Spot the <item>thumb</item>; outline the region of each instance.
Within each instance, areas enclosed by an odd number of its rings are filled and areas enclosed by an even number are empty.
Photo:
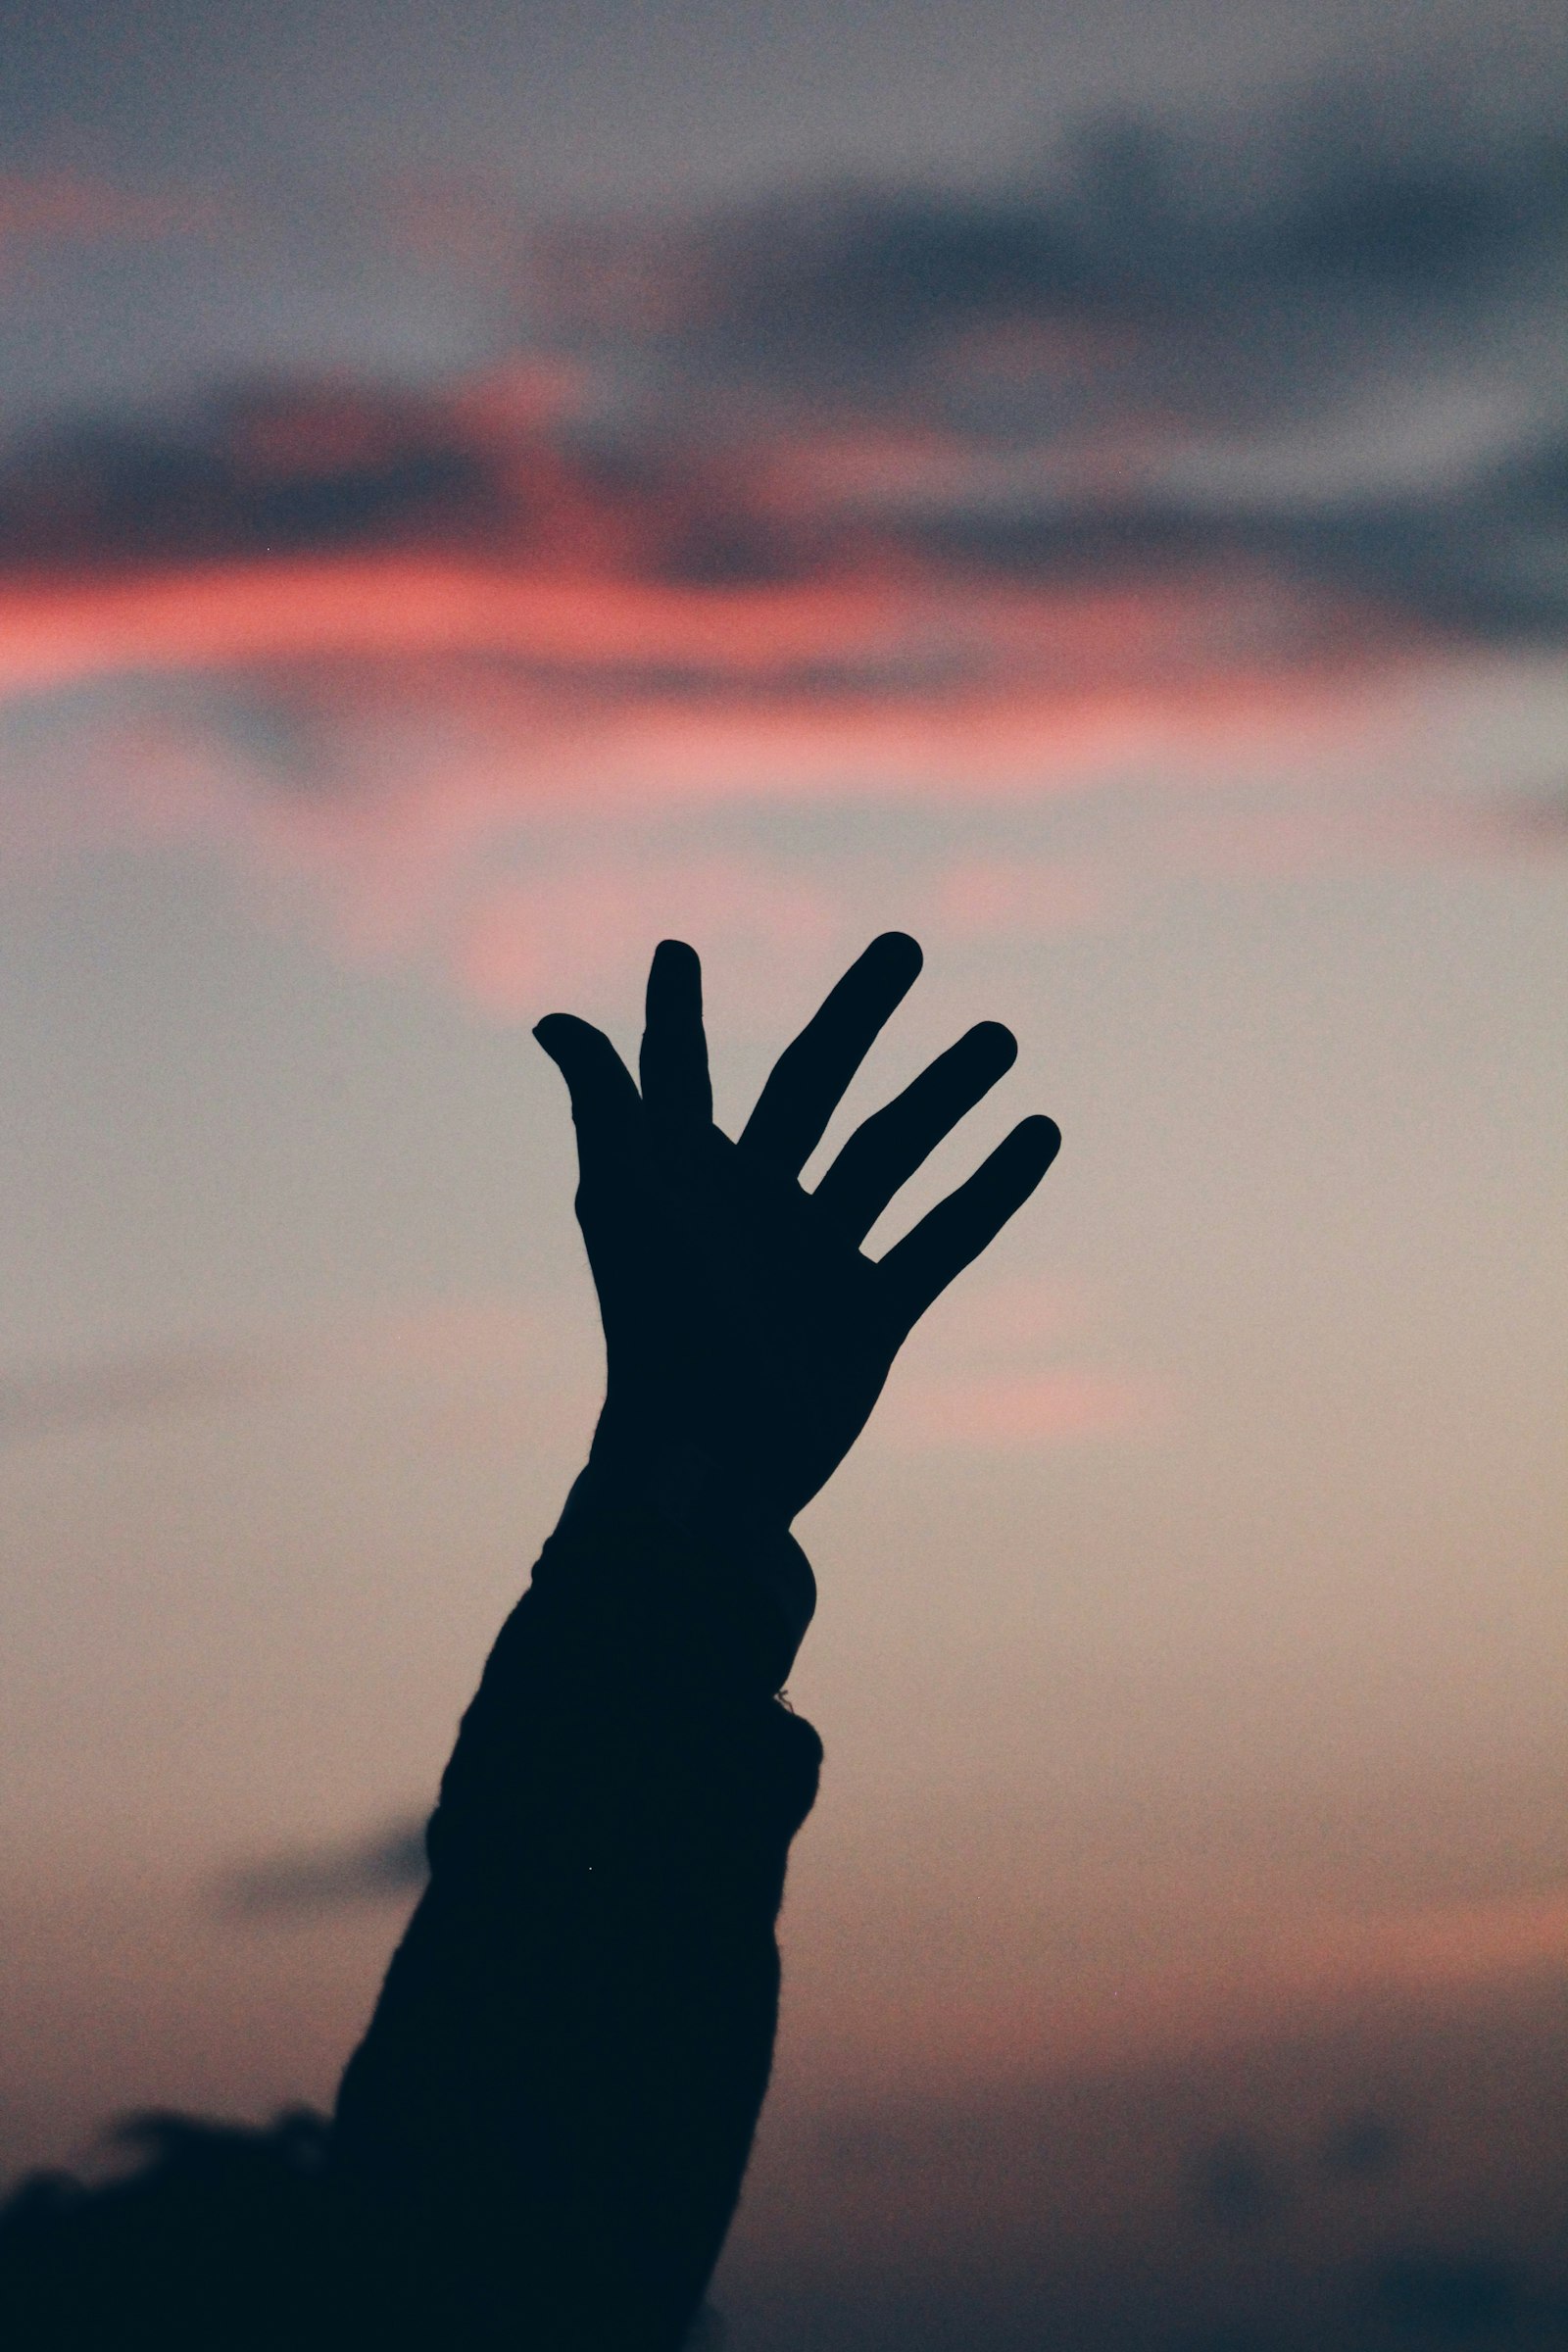
[[[570,1014],[550,1014],[536,1025],[532,1034],[560,1070],[567,1087],[578,1143],[579,1168],[583,1178],[608,1171],[635,1143],[642,1106],[634,1081],[609,1039],[595,1027]]]

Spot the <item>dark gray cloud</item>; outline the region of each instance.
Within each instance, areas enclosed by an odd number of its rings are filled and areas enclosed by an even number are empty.
[[[296,1396],[313,1381],[333,1380],[361,1387],[368,1380],[434,1379],[501,1366],[513,1376],[528,1354],[533,1323],[511,1299],[452,1298],[339,1312],[315,1325],[225,1341],[197,1339],[0,1372],[0,1444],[173,1414],[221,1409],[232,1403]]]
[[[423,1819],[399,1821],[371,1837],[335,1845],[291,1851],[232,1869],[214,1882],[210,1897],[220,1915],[238,1919],[259,1919],[275,1915],[323,1913],[364,1902],[383,1900],[418,1889],[426,1878]]]
[[[859,479],[847,454],[825,504],[930,559],[1040,577],[1260,564],[1482,637],[1556,633],[1568,613],[1568,137],[1543,130],[1490,139],[1443,115],[1386,115],[1370,98],[1326,94],[1316,106],[1205,146],[1131,121],[1086,130],[1070,168],[1011,191],[852,190],[781,203],[708,224],[685,244],[660,235],[596,252],[564,239],[557,275],[564,311],[608,345],[665,305],[674,315],[640,340],[666,371],[627,407],[653,448],[699,412],[705,436],[723,435],[727,395],[738,441],[762,417],[787,436],[898,430],[929,444],[890,469],[869,445]]]
[[[1484,130],[1447,108],[1346,89],[1290,111],[1180,136],[1147,119],[1091,122],[1048,172],[986,190],[850,186],[757,206],[680,232],[568,228],[541,250],[544,288],[562,318],[584,331],[652,341],[667,363],[689,358],[712,389],[714,373],[789,391],[816,412],[827,402],[914,414],[981,438],[1049,437],[1088,416],[1141,412],[1148,423],[1227,427],[1334,410],[1371,372],[1412,394],[1433,369],[1468,357],[1481,320],[1493,323],[1492,365],[1534,365],[1564,393],[1560,263],[1568,238],[1568,137],[1547,129]],[[1023,329],[1042,334],[1032,367]]]
[[[974,510],[922,519],[909,535],[963,562],[1038,579],[1148,574],[1175,576],[1223,564],[1262,566],[1450,632],[1458,639],[1505,642],[1556,641],[1568,623],[1568,438],[1567,434],[1544,447],[1500,460],[1462,484],[1418,493],[1350,495],[1331,502],[1281,500],[1270,509],[1211,496],[1200,501],[1168,494],[1091,502],[1066,512],[1005,514]]]
[[[183,562],[239,554],[261,556],[408,541],[434,532],[446,539],[477,526],[494,483],[480,452],[467,445],[455,417],[438,402],[376,389],[279,383],[222,390],[181,414],[124,422],[113,419],[68,425],[25,444],[0,473],[0,562],[16,568]]]
[[[1560,250],[1568,220],[1568,139],[1540,129],[1499,146],[1427,132],[1393,138],[1348,101],[1253,142],[1256,171],[1242,172],[1224,149],[1206,151],[1134,120],[1089,127],[1077,142],[1070,171],[1037,186],[967,195],[940,190],[861,190],[760,208],[711,231],[709,273],[693,285],[692,310],[716,350],[804,372],[808,381],[835,362],[857,385],[882,382],[953,332],[999,321],[1087,322],[1187,335],[1203,319],[1278,311],[1307,323],[1327,306],[1485,302],[1502,279]]]
[[[0,1445],[175,1413],[209,1410],[272,1391],[298,1373],[298,1362],[281,1349],[195,1344],[63,1366],[0,1373]]]

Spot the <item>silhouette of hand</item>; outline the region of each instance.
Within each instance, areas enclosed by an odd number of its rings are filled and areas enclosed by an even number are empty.
[[[608,1038],[573,1015],[548,1015],[533,1032],[566,1079],[577,1135],[580,1182],[575,1201],[602,1310],[608,1357],[607,1396],[590,1462],[635,1490],[653,1488],[670,1460],[696,1457],[729,1512],[781,1530],[821,1488],[863,1428],[901,1344],[933,1298],[983,1250],[1038,1184],[1060,1145],[1055,1124],[1040,1115],[1019,1123],[972,1176],[876,1262],[859,1246],[902,1185],[1015,1059],[1016,1040],[998,1023],[976,1025],[851,1138],[812,1193],[798,1178],[867,1050],[921,969],[921,950],[908,936],[888,932],[868,946],[776,1064],[737,1143],[713,1126],[698,956],[681,942],[662,942],[650,969],[639,1089]]]

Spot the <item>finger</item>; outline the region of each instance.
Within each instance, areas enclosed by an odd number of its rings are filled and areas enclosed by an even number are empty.
[[[561,1070],[567,1086],[578,1143],[579,1170],[586,1183],[617,1166],[637,1140],[642,1107],[632,1077],[609,1039],[593,1026],[569,1014],[550,1014],[537,1024],[532,1034]]]
[[[712,1102],[703,1018],[701,963],[694,950],[679,941],[665,940],[656,950],[649,975],[640,1066],[643,1099],[652,1119],[667,1132],[703,1130],[711,1123]]]
[[[814,1199],[858,1245],[905,1183],[965,1113],[975,1105],[1015,1060],[1018,1047],[1010,1031],[996,1022],[974,1026],[894,1100],[858,1128],[815,1189]]]
[[[1021,1121],[962,1186],[936,1206],[880,1261],[880,1272],[894,1312],[907,1330],[959,1271],[979,1255],[1037,1186],[1059,1150],[1060,1132],[1050,1118],[1037,1116]]]
[[[743,1148],[797,1175],[819,1141],[835,1108],[875,1038],[919,972],[923,958],[917,943],[904,933],[890,932],[876,938],[829,994],[823,1004],[775,1064],[740,1140]]]

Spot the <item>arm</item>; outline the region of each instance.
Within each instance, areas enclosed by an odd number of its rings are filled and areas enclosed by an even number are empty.
[[[871,947],[779,1063],[738,1144],[712,1126],[696,957],[668,942],[654,959],[639,1091],[606,1038],[565,1015],[537,1032],[570,1087],[581,1162],[578,1207],[607,1330],[608,1395],[586,1473],[491,1657],[449,1767],[429,1836],[431,1879],[341,2090],[332,2170],[415,2339],[555,2352],[674,2352],[699,2302],[733,2210],[770,2063],[778,1988],[774,1931],[789,1841],[814,1795],[818,1741],[775,1697],[810,1613],[815,1588],[788,1526],[854,1443],[911,1322],[1039,1182],[1058,1141],[1049,1120],[1025,1121],[959,1191],[876,1265],[858,1247],[898,1187],[1013,1058],[1012,1039],[993,1024],[974,1030],[854,1138],[811,1196],[797,1178],[861,1057],[919,968],[914,944],[892,934]]]
[[[403,2311],[434,2287],[429,2342],[627,2351],[679,2345],[713,2265],[734,2205],[770,2061],[778,1987],[773,1933],[789,1840],[813,1799],[820,1751],[813,1732],[772,1697],[780,1642],[763,1597],[746,1593],[746,1563],[684,1538],[655,1513],[590,1494],[568,1512],[497,1643],[462,1730],[428,1835],[432,1881],[392,1967],[370,2032],[347,2072],[335,2129],[335,2166],[391,2225]]]

